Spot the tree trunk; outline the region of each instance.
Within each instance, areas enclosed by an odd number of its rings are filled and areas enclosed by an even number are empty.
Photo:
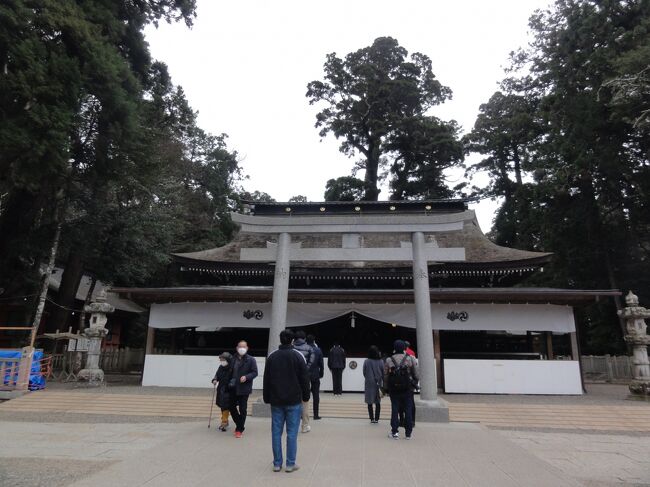
[[[55,306],[51,320],[52,325],[55,329],[66,330],[69,317],[71,312],[70,309],[75,309],[76,296],[83,274],[83,260],[77,247],[73,247],[69,252],[61,280],[59,289],[57,295],[57,304],[60,306]]]
[[[369,145],[368,156],[366,160],[365,177],[364,176],[365,187],[364,200],[369,201],[377,201],[379,196],[378,181],[378,174],[380,154],[379,149],[379,141],[371,141]]]
[[[513,151],[513,156],[515,176],[515,179],[518,187],[520,187],[523,183],[522,177],[521,162],[519,155],[519,151],[517,146],[515,144]]]
[[[55,230],[51,245],[49,259],[41,278],[41,285],[32,321],[32,328],[30,340],[30,347],[33,347],[40,324],[44,309],[49,286],[49,282],[55,263],[60,239],[62,223],[67,207],[67,200],[64,202],[60,202],[54,216]]]
[[[609,285],[613,289],[617,289],[617,282],[612,261],[607,238],[603,228],[601,213],[593,186],[592,180],[584,176],[581,176],[580,184],[583,194],[587,195],[590,207],[589,222],[593,233],[595,244],[598,250],[598,254],[604,259],[605,269],[605,278]],[[625,320],[618,316],[619,326],[621,329],[623,338],[627,333]],[[620,297],[616,296],[614,300],[618,312],[622,309],[622,303]]]

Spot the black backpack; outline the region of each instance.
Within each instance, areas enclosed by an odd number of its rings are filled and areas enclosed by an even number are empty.
[[[396,362],[392,356],[388,359],[393,362],[393,367],[389,368],[388,383],[388,388],[389,392],[394,393],[405,392],[409,390],[411,386],[411,376],[410,369],[406,362],[408,355],[405,353],[399,365]]]

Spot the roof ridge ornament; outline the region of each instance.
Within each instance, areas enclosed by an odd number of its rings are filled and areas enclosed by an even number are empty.
[[[639,300],[638,296],[633,293],[630,289],[627,295],[626,294],[625,301],[626,305],[631,306],[638,306],[639,302]]]

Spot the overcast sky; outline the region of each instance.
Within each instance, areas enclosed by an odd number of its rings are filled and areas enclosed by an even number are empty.
[[[422,52],[431,58],[434,72],[439,80],[453,90],[453,99],[434,109],[433,114],[444,119],[455,119],[465,131],[471,130],[480,104],[485,102],[497,88],[510,52],[526,44],[528,37],[528,18],[535,9],[547,7],[549,0],[440,0],[436,1],[330,0],[325,2],[249,0],[231,2],[198,0],[197,17],[191,30],[181,23],[147,28],[146,35],[153,57],[168,64],[174,83],[183,86],[192,107],[199,112],[199,125],[215,135],[224,132],[229,135],[229,148],[239,151],[244,171],[250,178],[244,185],[246,189],[265,191],[280,201],[301,194],[313,201],[322,201],[326,180],[350,174],[353,162],[338,151],[338,143],[332,136],[322,141],[314,125],[317,108],[309,105],[305,95],[307,82],[321,78],[326,54],[334,51],[340,56],[369,45],[379,36],[392,36],[410,52]],[[474,205],[484,232],[489,230],[496,203],[485,201]],[[379,199],[389,197],[384,190]]]

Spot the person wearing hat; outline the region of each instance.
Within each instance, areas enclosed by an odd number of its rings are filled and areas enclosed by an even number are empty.
[[[219,357],[220,364],[212,381],[213,384],[217,386],[216,405],[220,407],[221,411],[221,423],[218,429],[221,431],[227,431],[229,424],[229,411],[231,404],[233,391],[230,390],[229,383],[232,377],[232,355],[227,352],[223,352]]]
[[[385,361],[384,370],[384,384],[390,397],[391,405],[391,430],[389,437],[395,439],[399,439],[399,415],[403,412],[405,419],[405,436],[407,440],[411,439],[413,427],[412,407],[414,386],[419,381],[417,362],[413,357],[405,353],[406,347],[406,343],[401,340],[396,340],[393,345],[394,353]]]
[[[406,346],[405,353],[411,356],[417,361],[417,357],[414,351],[411,347],[410,341],[405,341]],[[412,417],[413,425],[415,428],[416,414],[416,410],[414,400],[413,401],[412,402]],[[412,393],[413,398],[414,399],[414,393],[415,393],[417,388],[417,384],[414,384],[414,390]],[[404,424],[404,417],[400,415],[400,424]]]

